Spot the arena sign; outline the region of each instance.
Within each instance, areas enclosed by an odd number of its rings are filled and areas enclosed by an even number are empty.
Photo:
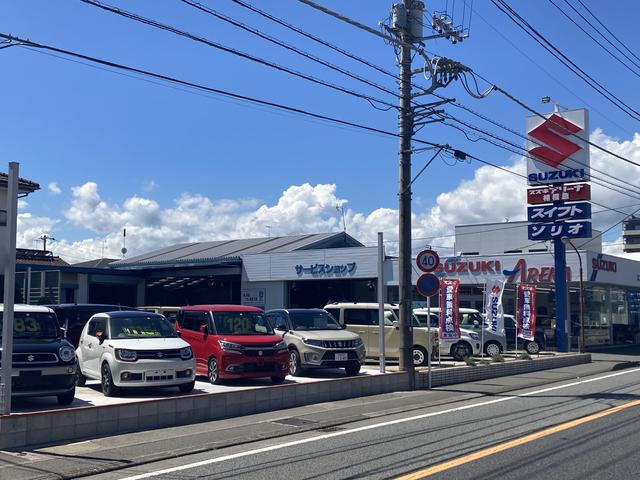
[[[584,109],[557,111],[544,117],[536,115],[527,118],[527,149],[529,156],[527,163],[527,177],[529,185],[541,185],[589,181],[590,171],[590,163],[588,137],[588,112]]]

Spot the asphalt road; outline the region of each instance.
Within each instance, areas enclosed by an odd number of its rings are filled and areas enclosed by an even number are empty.
[[[330,431],[312,431],[157,463],[94,477],[98,480],[151,478],[159,480],[226,479],[301,479],[394,478],[452,461],[427,478],[450,479],[502,478],[506,479],[552,478],[577,479],[636,478],[640,456],[637,452],[640,436],[640,406],[630,403],[640,399],[640,369],[636,368],[591,377],[465,401],[353,423]],[[565,423],[604,411],[602,418],[585,419],[578,426]],[[527,440],[526,436],[551,427],[557,427],[540,438]],[[482,452],[489,447],[499,447],[497,452]],[[624,404],[624,409],[611,412],[607,410]],[[475,451],[478,458],[464,458]]]

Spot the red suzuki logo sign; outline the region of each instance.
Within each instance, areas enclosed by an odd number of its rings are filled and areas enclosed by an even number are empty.
[[[588,181],[590,173],[588,135],[588,113],[585,109],[556,112],[545,118],[538,116],[527,117],[527,133],[529,138],[527,142],[527,150],[529,154],[527,176],[530,185],[535,185],[559,183],[571,183]]]

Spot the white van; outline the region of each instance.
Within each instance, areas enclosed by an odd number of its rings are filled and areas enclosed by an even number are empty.
[[[481,338],[478,333],[466,328],[460,328],[461,336],[459,341],[452,344],[444,342],[440,343],[440,355],[451,355],[455,360],[460,361],[472,355],[479,355],[481,352]],[[438,334],[439,324],[439,308],[435,307],[430,309],[431,319],[429,323],[428,310],[425,308],[419,308],[413,309],[414,316],[417,318],[421,325],[425,327],[430,324],[431,328]]]

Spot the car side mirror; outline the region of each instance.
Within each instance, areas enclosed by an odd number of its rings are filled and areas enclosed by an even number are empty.
[[[393,323],[393,327],[397,330],[399,330],[399,326],[398,321],[395,321],[394,319]]]
[[[201,333],[206,336],[207,334],[208,336],[208,325],[204,324],[202,325],[201,325],[199,329],[200,333]]]
[[[480,325],[480,323],[476,320],[474,320],[473,323],[474,328],[478,328]]]
[[[101,345],[103,343],[105,339],[104,334],[105,333],[101,331],[97,331],[95,335]]]
[[[180,330],[176,330],[176,335],[179,337],[181,337],[181,332]]]
[[[60,327],[60,333],[63,338],[66,338],[67,336],[67,329],[63,327]]]

